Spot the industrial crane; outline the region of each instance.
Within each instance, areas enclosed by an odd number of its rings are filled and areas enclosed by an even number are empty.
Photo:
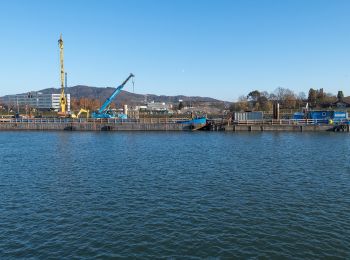
[[[115,98],[121,91],[126,83],[134,76],[131,72],[130,74],[126,80],[119,86],[117,87],[110,97],[108,97],[101,107],[100,107],[98,111],[92,113],[92,118],[120,118],[124,119],[128,117],[124,114],[116,114],[112,111],[109,108],[110,105]]]
[[[60,52],[60,72],[61,84],[60,103],[60,109],[58,115],[61,116],[67,116],[66,105],[67,107],[67,100],[65,94],[65,90],[64,85],[65,81],[64,64],[64,47],[63,42],[62,35],[61,33],[60,38],[58,41]]]

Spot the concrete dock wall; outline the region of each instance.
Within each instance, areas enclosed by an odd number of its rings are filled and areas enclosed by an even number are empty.
[[[182,124],[172,123],[141,123],[137,122],[133,123],[125,123],[117,122],[119,123],[111,122],[112,123],[104,122],[29,122],[31,123],[23,122],[0,122],[0,130],[53,130],[60,131],[58,130],[79,131],[182,131],[191,130],[190,126]]]
[[[283,131],[302,132],[314,132],[327,131],[331,131],[334,127],[330,125],[230,125],[232,126],[227,126],[225,127],[225,131]],[[349,125],[346,130],[349,132]]]
[[[8,120],[2,119],[0,122],[0,130],[36,130],[47,131],[51,130],[62,131],[64,130],[69,131],[188,131],[201,129],[200,128],[205,125],[195,125],[179,123],[179,121],[161,120],[148,120],[136,121],[129,120],[125,121],[121,120],[82,120],[60,119],[21,120],[10,119]],[[245,124],[210,124],[205,126],[203,130],[220,131],[220,130],[229,131],[282,131],[305,132],[336,131],[350,132],[349,125],[339,125],[305,124],[291,124],[289,121],[288,124],[265,124],[255,122],[257,123]]]

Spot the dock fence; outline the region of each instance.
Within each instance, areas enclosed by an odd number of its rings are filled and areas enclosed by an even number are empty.
[[[237,120],[233,121],[233,124],[238,125],[330,125],[329,120],[321,119],[277,119],[279,120],[273,119],[269,119],[267,120]],[[349,120],[342,120],[334,122],[337,124],[349,123]]]
[[[29,119],[21,118],[0,118],[0,123],[102,123],[125,124],[130,123],[153,124],[176,124],[191,120],[187,118],[148,118],[132,119],[104,118],[97,119],[89,118],[32,118],[27,118]]]

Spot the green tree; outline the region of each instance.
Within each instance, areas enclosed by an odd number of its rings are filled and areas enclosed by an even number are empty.
[[[312,88],[310,88],[308,95],[308,102],[309,102],[311,106],[315,106],[316,105],[317,95],[317,91]]]
[[[345,98],[344,97],[343,91],[338,91],[337,98],[340,102],[341,101]]]
[[[257,104],[258,103],[259,105],[259,109],[265,111],[269,111],[270,107],[268,98],[266,96],[263,96],[259,97]]]
[[[255,91],[251,91],[247,96],[247,99],[250,101],[257,102],[261,95],[261,93],[257,90],[253,90]]]
[[[316,104],[319,105],[325,103],[325,98],[326,96],[323,89],[324,88],[320,88],[320,89],[316,91],[317,95]]]

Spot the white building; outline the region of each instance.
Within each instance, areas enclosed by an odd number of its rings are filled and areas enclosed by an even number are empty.
[[[152,101],[154,102],[147,103],[147,107],[146,110],[151,111],[160,111],[164,112],[169,110],[170,106],[167,104],[163,102],[156,102]]]
[[[56,111],[60,110],[60,94],[44,94],[40,92],[30,92],[26,94],[8,95],[3,97],[3,103],[6,104],[11,107],[22,107],[27,106],[31,108],[42,109],[52,109]],[[69,113],[70,111],[70,94],[66,94],[67,102],[67,109]]]

